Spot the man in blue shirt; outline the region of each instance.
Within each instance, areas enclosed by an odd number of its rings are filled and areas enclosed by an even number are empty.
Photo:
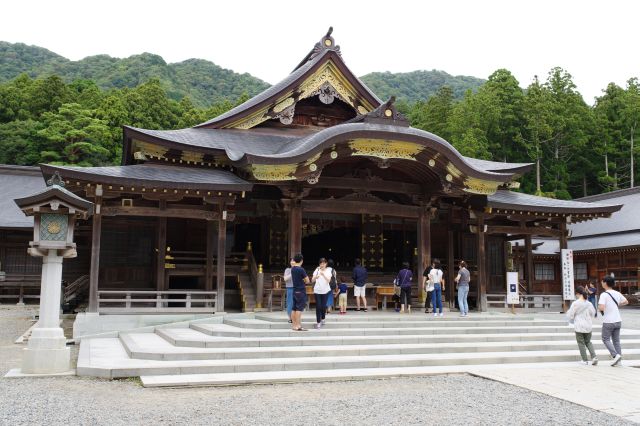
[[[302,254],[297,254],[293,257],[293,261],[291,269],[291,277],[293,284],[293,307],[291,316],[292,324],[292,329],[295,331],[308,331],[301,326],[301,318],[302,312],[305,308],[307,303],[306,289],[305,285],[311,284],[306,271],[302,268],[303,258]]]
[[[355,266],[353,270],[352,276],[354,283],[354,294],[356,301],[357,308],[356,310],[360,311],[360,301],[362,298],[363,306],[363,311],[367,312],[367,305],[365,292],[366,288],[366,283],[368,276],[367,271],[365,267],[361,265],[361,260],[356,258],[355,262]]]

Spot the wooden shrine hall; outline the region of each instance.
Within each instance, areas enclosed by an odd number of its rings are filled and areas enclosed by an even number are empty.
[[[303,252],[307,269],[312,271],[319,257],[333,258],[339,275],[349,280],[355,257],[363,259],[373,284],[390,285],[402,262],[408,261],[419,276],[432,258],[441,259],[450,283],[460,259],[468,261],[472,274],[470,298],[479,310],[487,310],[487,294],[505,294],[506,271],[510,266],[509,240],[524,239],[528,257],[525,263],[523,291],[536,292],[525,283],[533,277],[532,238],[538,236],[557,238],[562,248],[567,246],[567,224],[611,216],[621,205],[557,200],[513,192],[518,180],[533,165],[485,161],[462,156],[452,145],[437,135],[411,127],[392,99],[382,101],[349,70],[329,30],[285,79],[222,115],[191,128],[175,130],[153,130],[125,127],[123,133],[123,158],[120,166],[88,167],[41,165],[45,180],[58,174],[68,190],[95,203],[93,219],[78,225],[78,262],[84,262],[90,280],[88,312],[106,312],[109,296],[130,307],[124,293],[139,291],[149,300],[163,300],[156,305],[177,311],[191,309],[197,299],[210,308],[214,296],[216,310],[262,307],[273,275],[281,274],[293,253]],[[550,294],[562,295],[560,285],[545,290]],[[452,302],[454,286],[449,285],[445,297]]]

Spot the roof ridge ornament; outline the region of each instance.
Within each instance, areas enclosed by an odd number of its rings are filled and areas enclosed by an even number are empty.
[[[63,188],[65,187],[65,183],[58,171],[55,171],[53,175],[46,181],[47,186],[58,186]]]
[[[409,127],[410,124],[407,118],[401,113],[397,109],[395,105],[396,97],[392,95],[387,101],[372,111],[366,114],[360,115],[348,121],[349,122],[366,122],[384,124],[405,127]]]
[[[313,49],[307,58],[307,62],[311,60],[326,50],[330,50],[335,51],[339,55],[341,55],[340,48],[339,46],[335,44],[335,41],[331,35],[334,27],[330,26],[327,32],[320,41],[316,43]]]

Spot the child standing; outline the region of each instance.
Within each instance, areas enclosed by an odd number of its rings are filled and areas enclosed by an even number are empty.
[[[342,315],[346,314],[347,304],[347,295],[348,287],[346,283],[341,281],[337,288],[337,292],[340,312]]]
[[[577,287],[575,291],[576,295],[576,299],[572,304],[566,316],[574,323],[576,339],[582,360],[580,364],[588,365],[587,349],[591,357],[591,365],[597,365],[598,359],[591,340],[592,334],[592,321],[595,310],[592,305],[588,300],[588,292],[582,287]]]

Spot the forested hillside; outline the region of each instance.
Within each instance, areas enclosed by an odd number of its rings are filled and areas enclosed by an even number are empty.
[[[208,61],[199,59],[190,59],[179,63],[167,64],[162,57],[148,53],[136,55],[121,59],[103,55],[90,56],[78,61],[72,61],[40,47],[26,45],[19,43],[13,44],[0,41],[0,83],[15,78],[22,73],[26,73],[33,78],[57,75],[67,84],[79,79],[93,80],[100,89],[125,88],[133,88],[148,81],[153,78],[158,79],[169,97],[175,100],[188,96],[194,104],[200,107],[206,107],[223,98],[234,99],[245,93],[252,96],[269,87],[267,83],[246,73],[239,74]]]
[[[450,88],[455,99],[461,99],[467,90],[477,90],[486,80],[474,77],[464,76],[453,76],[443,71],[434,70],[428,71],[423,70],[404,73],[376,72],[367,74],[361,78],[363,82],[377,94],[381,98],[386,100],[391,96],[395,96],[399,99],[408,102],[415,102],[422,99],[427,99],[436,93],[441,87],[446,86]]]
[[[507,69],[497,70],[475,90],[467,89],[459,100],[451,86],[440,86],[431,97],[429,89],[416,87],[411,94],[416,101],[404,101],[398,104],[414,126],[434,133],[448,140],[464,155],[497,161],[534,162],[538,167],[522,179],[522,191],[562,198],[573,198],[633,186],[639,170],[637,162],[640,127],[640,86],[637,78],[630,78],[623,87],[610,83],[592,107],[585,103],[568,72],[559,67],[551,69],[545,79],[536,79],[524,89]],[[56,73],[37,79],[24,74],[0,84],[0,163],[29,165],[45,162],[86,165],[116,164],[121,160],[122,124],[152,129],[171,129],[188,127],[214,117],[246,99],[257,86],[245,87],[241,81],[220,79],[205,68],[218,69],[207,61],[191,60],[176,65],[170,73],[161,57],[144,54],[126,59],[130,62],[142,61],[145,72],[130,74],[113,58],[98,56],[85,59],[86,69],[101,68],[101,79],[109,76],[105,69],[119,70],[120,81],[112,79],[107,88],[76,69],[71,82]],[[69,62],[48,51],[27,50],[24,55],[0,53],[2,76],[9,68],[18,69],[28,63],[55,71],[63,68]],[[196,86],[216,87],[220,94],[210,99],[210,107],[200,107],[180,90]],[[185,80],[185,86],[167,86],[166,81],[155,77],[154,72],[172,74],[177,69]]]

